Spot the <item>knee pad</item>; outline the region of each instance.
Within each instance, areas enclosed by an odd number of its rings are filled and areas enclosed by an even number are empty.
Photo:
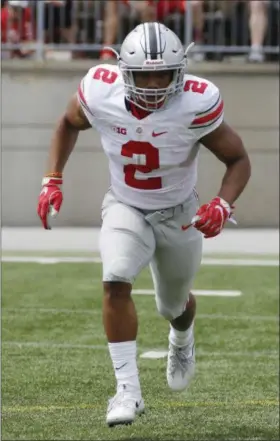
[[[133,283],[135,276],[133,273],[130,260],[127,258],[118,258],[106,265],[106,268],[103,267],[103,280],[104,282],[108,281],[108,282],[112,281],[119,282]]]
[[[156,303],[158,311],[165,319],[171,321],[182,315],[186,307],[187,302],[189,297],[189,288],[181,285],[180,287],[172,284],[172,286],[167,286],[160,291],[156,293]],[[175,295],[171,296],[173,292]]]
[[[173,319],[172,312],[163,306],[162,305],[159,307],[157,307],[159,314],[167,320],[170,321],[174,320]]]
[[[159,302],[157,302],[157,309],[160,315],[164,317],[166,320],[171,321],[180,316],[184,311],[184,306],[180,305],[179,307],[177,306],[171,306],[165,305]]]

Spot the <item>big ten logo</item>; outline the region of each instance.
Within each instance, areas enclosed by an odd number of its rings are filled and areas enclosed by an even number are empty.
[[[118,134],[125,135],[127,134],[127,129],[125,128],[114,126],[113,129],[114,132]]]

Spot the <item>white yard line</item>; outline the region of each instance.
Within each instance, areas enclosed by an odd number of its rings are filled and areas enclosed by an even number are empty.
[[[197,296],[201,296],[230,297],[237,297],[242,295],[242,291],[226,290],[192,290],[192,293]],[[155,291],[152,289],[134,289],[133,291],[132,289],[132,294],[137,295],[155,295]]]
[[[139,358],[148,359],[159,359],[166,358],[168,354],[168,350],[150,350],[152,351],[147,351],[142,353]],[[225,357],[232,355],[233,357],[238,356],[244,357],[246,353],[242,352],[236,352],[232,353],[228,352],[216,352],[212,353],[209,351],[196,351],[198,356],[199,355],[201,356],[210,354],[216,356],[220,356],[217,354],[224,355],[225,355]],[[261,352],[249,352],[249,353],[252,358],[254,357],[258,357],[262,356],[261,354],[266,357],[268,353],[259,351]],[[273,356],[269,355],[268,358],[274,358],[274,354],[273,352]],[[279,358],[279,353],[278,356]]]
[[[29,256],[2,256],[2,262],[25,263],[51,264],[66,263],[101,263],[101,259],[98,257],[51,257]],[[279,260],[275,259],[258,259],[220,258],[202,258],[202,265],[217,266],[251,266],[274,267],[279,267]]]
[[[65,343],[39,342],[32,342],[26,341],[22,342],[18,341],[2,341],[2,347],[10,347],[27,348],[25,347],[34,348],[57,349],[77,349],[84,350],[88,349],[93,350],[104,350],[108,351],[107,345],[93,345],[77,344]],[[222,351],[211,351],[197,350],[197,356],[225,357],[248,357],[250,358],[265,357],[269,359],[279,359],[279,353],[276,351],[246,351],[234,352],[230,351],[226,352]],[[158,351],[163,352],[167,349],[151,349],[138,346],[138,350],[146,352],[151,351]]]
[[[157,359],[166,358],[168,354],[168,351],[165,351],[155,350],[153,351],[149,351],[145,352],[140,355],[140,358],[149,359]]]
[[[72,314],[93,315],[100,315],[101,311],[99,310],[81,309],[77,309],[55,308],[49,308],[33,307],[27,308],[29,307],[16,307],[18,308],[1,307],[2,315],[6,312],[24,314],[25,312],[28,313],[30,312],[48,314]]]
[[[206,258],[202,259],[202,264],[206,265],[219,266],[253,266],[274,267],[278,267],[279,265],[279,260],[275,259],[266,259],[268,260],[260,259],[243,259],[235,258],[237,259],[231,258]]]
[[[98,257],[94,258],[88,257],[50,257],[30,256],[3,256],[2,258],[2,262],[26,263],[52,264],[67,263],[101,263],[101,259]]]

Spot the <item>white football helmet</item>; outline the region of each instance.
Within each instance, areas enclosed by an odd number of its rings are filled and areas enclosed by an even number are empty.
[[[117,56],[119,67],[122,73],[124,81],[126,98],[144,110],[162,110],[170,98],[182,92],[183,88],[183,81],[187,60],[187,54],[192,44],[185,51],[181,42],[175,33],[164,25],[156,22],[139,24],[135,29],[128,34],[121,47],[120,54],[113,50]],[[138,71],[164,71],[169,70],[173,72],[173,77],[168,87],[160,89],[141,88],[136,87],[133,73]]]

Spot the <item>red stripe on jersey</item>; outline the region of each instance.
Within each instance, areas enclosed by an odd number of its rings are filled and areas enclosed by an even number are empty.
[[[134,103],[130,102],[130,106],[132,115],[138,119],[140,120],[148,116],[151,112],[148,111],[136,106]]]
[[[221,102],[217,108],[217,109],[210,113],[202,117],[196,118],[192,123],[192,125],[204,124],[216,119],[222,112],[224,107],[224,104],[222,100]]]

